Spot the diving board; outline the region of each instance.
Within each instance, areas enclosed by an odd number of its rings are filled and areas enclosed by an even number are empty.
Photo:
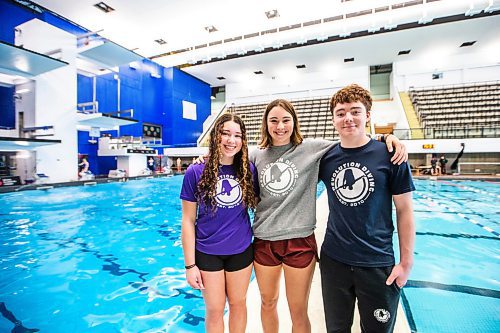
[[[98,128],[102,130],[109,129],[113,129],[117,126],[120,126],[136,124],[138,120],[132,118],[126,117],[121,117],[104,113],[92,113],[86,114],[82,113],[78,113],[77,116],[78,125],[91,127]]]
[[[33,150],[39,147],[61,143],[61,140],[47,139],[20,138],[14,137],[0,137],[0,151],[8,151],[29,150]]]
[[[0,40],[0,73],[10,75],[16,75],[29,78],[42,74],[67,65],[68,63],[40,53],[38,53]]]
[[[141,56],[113,42],[105,40],[106,41],[100,41],[101,43],[95,47],[92,42],[88,47],[79,48],[79,57],[104,66],[106,68],[111,68],[130,63],[130,62],[139,61],[143,59]]]

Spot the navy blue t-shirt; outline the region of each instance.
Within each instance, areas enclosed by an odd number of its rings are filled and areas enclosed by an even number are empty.
[[[329,214],[326,233],[321,250],[333,259],[353,266],[376,267],[389,266],[395,264],[392,238],[394,230],[392,215],[392,196],[415,190],[408,163],[393,165],[390,161],[391,155],[387,150],[385,144],[377,141],[371,140],[362,147],[352,148],[343,148],[339,145],[334,146],[321,160],[319,177],[324,183],[327,189],[329,208]]]

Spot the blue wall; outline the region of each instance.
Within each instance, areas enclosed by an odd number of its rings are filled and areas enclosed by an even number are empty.
[[[144,122],[162,126],[162,144],[175,147],[196,146],[196,140],[202,132],[204,121],[211,113],[210,86],[206,83],[176,68],[165,68],[147,59],[143,59],[136,70],[126,65],[120,66],[118,74],[120,82],[120,110],[134,109],[133,119],[139,120],[137,124],[120,127],[120,135],[142,136],[142,126]],[[14,44],[14,27],[31,19],[37,18],[71,33],[78,34],[87,32],[87,30],[51,12],[41,8],[41,12],[34,11],[23,6],[7,0],[0,0],[0,39]],[[105,113],[115,113],[118,109],[118,97],[117,86],[118,82],[114,77],[115,73],[97,76],[96,87],[96,99],[99,104],[99,111]],[[107,174],[108,170],[116,168],[116,158],[97,157],[97,144],[88,143],[89,137],[87,132],[78,131],[78,153],[88,155],[91,171],[97,174]],[[77,103],[92,102],[93,83],[92,78],[78,74],[77,83]],[[197,112],[197,120],[184,119],[182,115],[182,100],[196,104]],[[162,77],[158,78],[152,77],[150,73],[157,73]]]
[[[15,128],[15,115],[14,88],[12,87],[4,87],[0,86],[0,127],[11,128]]]
[[[144,58],[137,69],[132,69],[128,65],[120,66],[118,75],[120,82],[120,110],[134,109],[134,117],[139,123],[120,127],[120,135],[142,136],[142,123],[149,123],[162,126],[162,144],[172,146],[196,146],[196,140],[202,132],[204,121],[211,113],[210,86],[204,82],[176,68],[165,68]],[[96,99],[101,113],[115,113],[118,109],[118,95],[117,91],[118,83],[113,74],[107,74],[96,77]],[[78,103],[92,102],[93,79],[82,75],[78,75],[78,84],[77,93]],[[197,120],[183,119],[182,101],[186,101],[196,104],[197,114]],[[152,71],[159,73],[161,77],[157,78],[151,76]]]
[[[81,34],[89,31],[73,23],[63,19],[63,18],[39,6],[39,11],[25,7],[8,0],[0,0],[0,40],[14,44],[15,35],[14,32],[14,27],[15,27],[34,18],[39,19],[57,27],[70,33],[77,34]]]
[[[172,71],[172,76],[171,80],[172,84],[171,95],[166,97],[166,104],[172,108],[170,114],[171,120],[166,128],[167,140],[171,140],[175,145],[189,146],[188,145],[196,146],[196,140],[202,133],[204,120],[210,115],[211,109],[211,98],[210,100],[211,89],[209,85],[176,68],[170,68],[165,71]],[[187,101],[196,104],[197,120],[184,119],[182,115],[183,112],[182,101]]]

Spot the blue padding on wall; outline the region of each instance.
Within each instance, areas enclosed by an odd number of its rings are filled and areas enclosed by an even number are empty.
[[[0,86],[0,127],[8,129],[11,128],[15,128],[15,106],[14,97],[15,87],[4,87]]]
[[[77,103],[85,103],[90,102],[92,101],[93,87],[93,78],[89,77],[79,74],[78,73],[77,78]]]
[[[14,44],[15,38],[14,28],[17,26],[34,18],[39,18],[40,15],[29,11],[17,5],[4,0],[0,0],[0,39],[9,43]]]
[[[166,97],[167,110],[170,109],[170,116],[166,127],[164,144],[178,146],[196,145],[197,139],[203,130],[203,123],[210,114],[211,110],[211,102],[210,97],[211,91],[210,86],[206,83],[176,68],[170,68],[165,71],[171,71],[172,85],[171,95]],[[182,101],[187,101],[196,105],[197,120],[193,120],[183,118],[183,108]]]

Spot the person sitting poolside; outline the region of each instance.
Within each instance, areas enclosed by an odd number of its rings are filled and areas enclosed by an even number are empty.
[[[89,171],[89,163],[87,159],[88,158],[84,156],[79,164],[78,163],[79,169],[79,176],[82,177]]]

